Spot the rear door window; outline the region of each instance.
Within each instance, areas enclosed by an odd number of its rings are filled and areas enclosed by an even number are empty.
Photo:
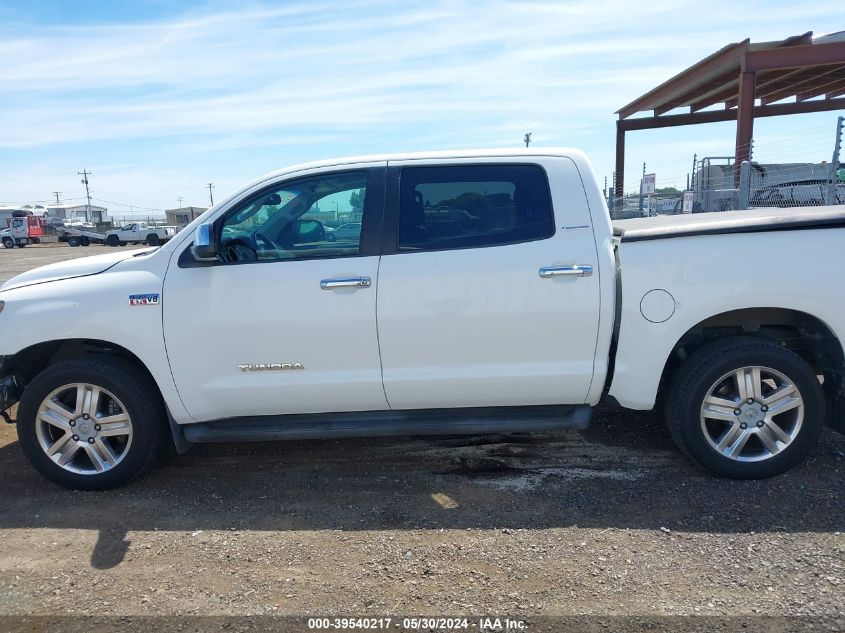
[[[488,247],[550,238],[556,230],[547,178],[543,169],[534,165],[455,165],[449,166],[403,168],[400,177],[399,251],[417,251]]]

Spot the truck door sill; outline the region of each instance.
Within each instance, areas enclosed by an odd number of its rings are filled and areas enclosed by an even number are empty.
[[[569,406],[545,405],[543,406],[440,409],[401,411],[385,411],[244,417],[184,425],[182,428],[185,440],[195,443],[316,439],[393,436],[473,434],[528,432],[542,432],[587,428],[593,411],[586,405]]]

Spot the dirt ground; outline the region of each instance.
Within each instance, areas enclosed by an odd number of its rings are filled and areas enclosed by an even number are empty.
[[[827,431],[808,461],[785,475],[765,481],[744,482],[713,479],[678,454],[659,416],[600,409],[588,431],[546,435],[409,438],[197,446],[185,456],[167,458],[145,479],[120,490],[100,493],[67,492],[45,481],[25,463],[12,426],[0,427],[0,611],[0,630],[155,630],[200,630],[281,629],[282,616],[394,616],[418,616],[470,616],[470,630],[486,631],[478,616],[507,616],[527,623],[525,630],[763,630],[845,630],[845,437]],[[0,280],[35,265],[109,250],[44,246],[0,252]],[[100,617],[57,621],[30,617],[59,615]],[[296,620],[294,630],[308,630],[306,620]],[[177,619],[196,615],[217,616],[206,620]],[[137,620],[124,616],[171,616]]]

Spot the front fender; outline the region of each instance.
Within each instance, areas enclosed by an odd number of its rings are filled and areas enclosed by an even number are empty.
[[[172,377],[167,359],[162,328],[162,289],[168,254],[164,253],[162,257],[151,256],[122,262],[105,272],[96,275],[55,281],[13,289],[0,293],[5,306],[0,316],[0,356],[10,356],[39,343],[75,339],[90,339],[102,341],[127,349],[143,363],[159,387],[166,404],[177,422],[183,423],[193,421],[182,404]],[[156,296],[157,300],[141,300],[136,297],[145,295],[149,297]]]

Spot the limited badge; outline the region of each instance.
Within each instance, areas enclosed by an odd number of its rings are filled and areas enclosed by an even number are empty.
[[[129,295],[129,306],[150,305],[158,305],[160,301],[160,297],[159,294],[137,294],[133,295]]]

